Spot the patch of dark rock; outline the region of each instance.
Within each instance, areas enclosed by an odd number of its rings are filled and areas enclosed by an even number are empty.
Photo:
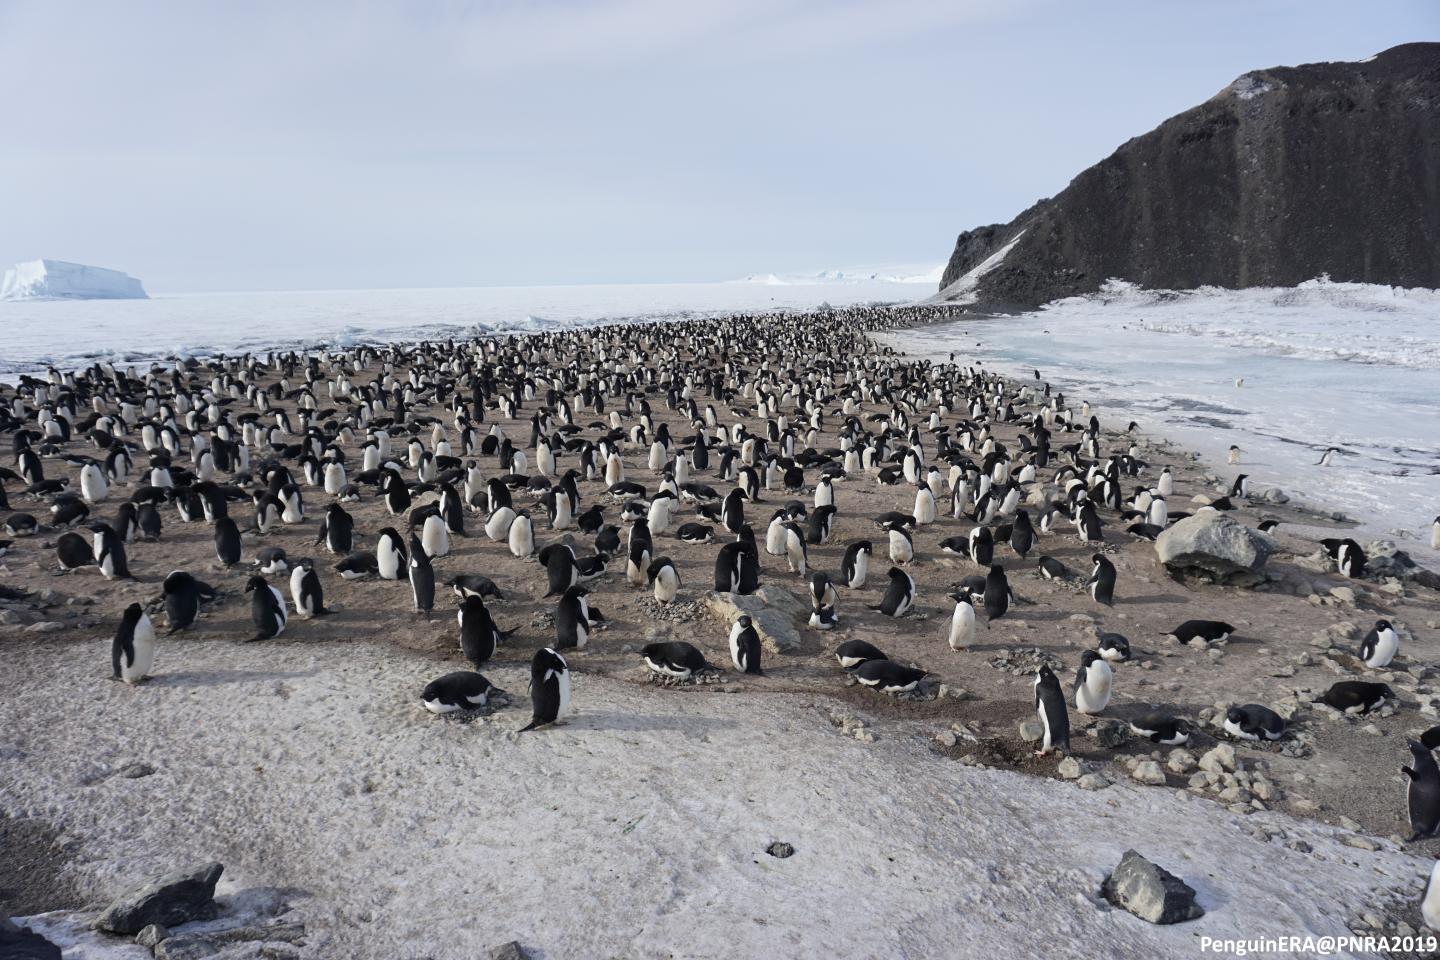
[[[1186,883],[1163,868],[1149,861],[1133,850],[1127,850],[1118,866],[1107,878],[1102,886],[1102,894],[1109,903],[1153,924],[1172,924],[1196,919],[1204,915],[1204,911],[1196,901],[1195,891]]]

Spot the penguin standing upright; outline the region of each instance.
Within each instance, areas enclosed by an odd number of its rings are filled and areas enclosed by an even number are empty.
[[[877,610],[887,616],[898,618],[909,612],[914,607],[915,593],[915,583],[909,574],[897,567],[891,567],[888,573],[889,585],[880,604],[870,608]]]
[[[251,617],[256,630],[255,640],[264,640],[273,638],[281,634],[285,628],[288,619],[283,595],[260,575],[250,576],[244,591],[251,594]]]
[[[986,575],[983,596],[983,603],[988,621],[1002,618],[1009,610],[1013,597],[1003,566],[994,563]]]
[[[1081,713],[1093,715],[1101,713],[1106,707],[1111,699],[1113,683],[1113,672],[1109,663],[1097,650],[1086,650],[1082,655],[1080,666],[1076,677],[1074,694],[1076,707]]]
[[[398,532],[394,528],[385,527],[379,533],[375,549],[376,571],[381,578],[387,580],[398,580],[407,563],[406,550]]]
[[[433,609],[435,580],[430,560],[421,543],[412,535],[410,539],[410,551],[408,571],[415,611],[424,614],[428,621]]]
[[[241,560],[242,548],[240,533],[238,527],[230,517],[221,517],[214,522],[214,540],[217,558],[224,565],[228,567],[238,564]]]
[[[169,634],[173,634],[192,625],[197,618],[201,600],[213,600],[217,594],[214,588],[196,579],[186,572],[176,570],[167,575],[162,585]]]
[[[1088,583],[1092,597],[1096,602],[1112,607],[1114,603],[1114,590],[1116,579],[1116,570],[1113,564],[1103,554],[1095,553],[1091,558],[1094,565]]]
[[[1412,755],[1412,766],[1402,766],[1401,771],[1407,778],[1407,803],[1412,832],[1409,842],[1432,836],[1440,829],[1440,771],[1432,751],[1421,743],[1409,739],[1407,743]]]
[[[124,542],[120,535],[109,525],[104,523],[97,523],[91,526],[94,536],[92,549],[95,563],[106,580],[131,579]]]
[[[125,610],[112,643],[112,666],[114,678],[129,684],[135,684],[147,678],[153,668],[155,652],[155,633],[152,621],[139,603],[132,603]]]
[[[443,557],[449,554],[451,547],[448,529],[444,519],[437,513],[426,517],[422,527],[421,542],[428,556],[435,558]]]
[[[1362,640],[1360,651],[1360,657],[1367,666],[1373,669],[1382,669],[1388,666],[1398,652],[1399,644],[1398,636],[1392,624],[1385,620],[1378,620],[1375,625]]]
[[[1034,684],[1035,692],[1035,707],[1043,729],[1041,750],[1036,751],[1036,756],[1044,756],[1054,748],[1066,753],[1070,752],[1068,709],[1058,680],[1048,666],[1042,665],[1037,673]]]
[[[674,602],[681,584],[681,579],[673,562],[667,557],[662,556],[655,559],[648,567],[646,572],[647,580],[652,585],[654,598],[658,603],[667,604]]]
[[[457,615],[460,632],[460,646],[463,654],[477,670],[493,657],[501,637],[488,610],[480,596],[471,593],[462,600]]]
[[[750,617],[742,614],[733,624],[729,636],[729,643],[732,660],[738,672],[754,675],[762,675],[761,658],[762,654],[761,641]]]
[[[598,611],[592,612],[587,598],[589,591],[583,586],[576,584],[564,590],[557,605],[555,617],[556,635],[556,649],[578,648],[584,648],[588,642]]]
[[[353,518],[339,503],[330,505],[322,522],[317,543],[322,543],[330,553],[343,555],[350,553],[353,548]]]
[[[509,528],[508,537],[508,545],[512,555],[522,559],[531,556],[534,552],[535,546],[532,521],[528,512],[523,510],[517,513]]]
[[[848,588],[857,589],[863,588],[867,580],[869,559],[873,549],[871,542],[867,540],[852,541],[847,547],[841,565],[841,577]]]
[[[957,592],[949,595],[956,603],[949,626],[947,638],[952,650],[964,650],[973,645],[975,637],[975,612],[967,594]]]
[[[311,560],[299,560],[290,573],[290,592],[296,615],[303,619],[324,616],[330,612],[324,605],[323,589],[318,575]]]
[[[563,657],[552,648],[542,648],[532,657],[530,688],[532,703],[532,721],[519,732],[525,732],[555,722],[569,713],[571,697],[571,683],[567,664]]]

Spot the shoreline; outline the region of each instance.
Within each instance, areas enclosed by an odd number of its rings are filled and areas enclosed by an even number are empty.
[[[431,791],[445,810],[453,808],[470,823],[467,839],[519,870],[516,849],[495,838],[484,814],[503,816],[520,838],[531,830],[560,830],[577,849],[604,851],[545,814],[549,778],[577,797],[576,817],[593,827],[620,816],[616,833],[636,814],[621,815],[635,801],[667,825],[657,843],[680,843],[666,820],[675,810],[653,799],[679,793],[695,804],[738,787],[689,782],[667,752],[721,777],[712,741],[744,758],[746,771],[767,791],[836,818],[847,796],[846,771],[863,770],[867,783],[889,782],[913,764],[924,776],[903,792],[907,818],[935,800],[925,783],[976,797],[993,788],[1003,770],[1025,774],[1023,791],[1048,823],[1078,804],[1089,815],[1119,802],[1136,816],[1158,804],[1171,816],[1204,803],[1202,821],[1231,825],[1250,847],[1244,856],[1302,838],[1332,856],[1357,836],[1394,872],[1389,885],[1414,886],[1399,867],[1440,846],[1428,840],[1403,850],[1391,839],[1404,807],[1398,790],[1377,804],[1399,737],[1420,719],[1411,705],[1435,702],[1422,692],[1439,648],[1432,625],[1440,613],[1432,590],[1414,597],[1302,566],[1304,541],[1282,534],[1281,576],[1266,593],[1173,583],[1157,569],[1152,548],[1112,526],[1104,548],[1123,574],[1115,609],[1097,607],[1078,584],[1041,581],[1033,572],[1035,556],[1017,563],[1006,546],[997,552],[1025,604],[978,636],[975,648],[952,652],[945,644],[948,585],[978,569],[968,561],[940,552],[938,540],[970,525],[946,518],[916,536],[917,613],[895,622],[865,609],[880,598],[883,545],[872,562],[876,580],[842,602],[840,629],[825,634],[796,622],[798,642],[793,650],[767,654],[767,677],[739,677],[727,669],[722,683],[680,689],[653,686],[638,663],[637,647],[651,639],[689,638],[715,663],[727,663],[726,622],[706,609],[714,546],[684,544],[671,535],[656,540],[684,574],[678,602],[666,612],[615,568],[597,583],[593,599],[610,624],[572,658],[579,714],[573,724],[516,740],[515,730],[527,712],[523,692],[527,653],[555,635],[533,561],[515,560],[477,528],[436,565],[437,575],[490,574],[510,597],[493,605],[501,629],[518,629],[493,670],[497,683],[518,695],[509,709],[467,725],[432,719],[414,701],[421,679],[460,667],[449,597],[422,621],[404,610],[406,586],[371,581],[340,581],[314,545],[314,504],[311,521],[245,539],[246,562],[262,545],[284,544],[293,556],[317,556],[334,614],[322,621],[298,621],[275,641],[241,644],[252,629],[239,587],[247,570],[219,570],[206,524],[180,524],[166,511],[165,540],[130,550],[137,583],[106,583],[92,569],[54,575],[48,535],[25,540],[2,561],[9,582],[31,589],[33,600],[4,606],[20,620],[13,692],[0,714],[38,770],[0,749],[8,808],[45,810],[54,827],[78,839],[87,888],[121,887],[137,867],[164,859],[153,825],[108,857],[105,838],[116,835],[109,804],[186,802],[188,771],[204,785],[202,808],[184,816],[223,815],[223,825],[245,837],[248,816],[257,818],[253,849],[229,834],[200,830],[185,849],[200,857],[206,840],[223,843],[245,883],[296,883],[285,871],[300,861],[308,879],[325,874],[310,846],[334,831],[319,818],[380,815],[488,873],[456,839],[426,834],[414,790]],[[1241,770],[1255,786],[1224,800],[1210,783],[1196,783],[1198,757],[1223,742],[1203,722],[1185,773],[1170,767],[1173,752],[1133,740],[1107,746],[1111,721],[1126,721],[1159,703],[1196,717],[1223,697],[1292,700],[1302,752],[1238,745]],[[1095,796],[1071,784],[1054,757],[1035,761],[1017,726],[1034,716],[1028,673],[1015,671],[1039,649],[1063,663],[1065,681],[1098,630],[1124,631],[1137,651],[1137,662],[1117,667],[1115,705],[1097,720],[1073,714],[1077,767],[1107,782]],[[196,570],[229,594],[191,634],[162,641],[155,681],[133,689],[99,682],[117,610],[158,591],[158,580],[173,564]],[[1361,722],[1332,718],[1304,705],[1294,691],[1321,688],[1345,665],[1332,652],[1382,612],[1414,626],[1401,663],[1419,672],[1391,671],[1404,710]],[[871,640],[892,654],[932,669],[939,681],[925,700],[891,699],[844,682],[829,652],[846,638]],[[839,530],[830,544],[812,547],[811,566],[835,573],[844,543],[857,537],[877,538],[871,517],[888,509],[909,510],[910,488],[877,486],[872,475],[836,483]],[[773,805],[757,824],[733,810],[684,824],[729,852],[715,825],[757,843],[803,836],[802,851],[845,842]],[[433,747],[457,768],[493,766],[520,780],[502,787],[482,778],[474,789],[503,791],[509,803],[542,802],[538,822],[493,801],[472,810],[472,798],[440,770],[415,763]],[[1232,643],[1194,649],[1156,639],[1186,616],[1215,616],[1239,627]],[[1093,549],[1063,531],[1042,537],[1037,551],[1054,555],[1082,577]],[[82,786],[77,780],[95,761],[113,767],[143,759],[162,772]],[[807,606],[804,582],[762,551],[763,579]],[[323,919],[329,896],[353,910],[361,901],[328,887],[312,906],[318,928],[350,945],[334,918]],[[631,776],[614,796],[576,777],[595,777],[594,755]],[[279,806],[211,812],[208,807],[237,786]],[[36,728],[41,703],[82,701],[109,720],[63,714]],[[369,494],[352,507],[358,532],[371,533],[390,519]],[[798,787],[778,778],[789,763],[810,770],[821,800],[791,794]],[[1200,465],[1177,465],[1177,494],[1206,490]],[[910,843],[868,820],[861,848]],[[353,841],[336,840],[349,870],[377,867]],[[788,498],[778,489],[747,513],[758,534],[770,510]],[[635,479],[649,487],[657,479],[633,447],[626,456]],[[1161,784],[1140,785],[1132,770],[1153,759],[1161,768]],[[784,743],[793,736],[821,753],[829,764],[813,764]],[[1182,848],[1158,840],[1160,824],[1146,823],[1151,845],[1177,859]],[[654,413],[679,436],[687,423],[657,401]],[[651,846],[633,850],[646,870],[669,862]],[[587,502],[609,504],[594,481],[581,485]],[[1065,855],[1094,869],[1106,859],[1077,851]],[[291,809],[309,784],[317,810]],[[1167,940],[1134,940],[1135,957]],[[525,420],[499,420],[514,435],[526,430]],[[641,905],[612,903],[609,908],[631,917]],[[527,883],[506,873],[522,903]],[[553,543],[557,536],[537,523],[537,539]],[[408,837],[384,835],[412,856]],[[1236,896],[1229,883],[1216,883],[1215,895]],[[124,490],[97,510],[108,517]],[[383,881],[396,903],[415,904]],[[224,702],[218,713],[205,710],[208,696]],[[766,730],[763,740],[746,736],[752,725]],[[198,715],[215,725],[189,730]],[[405,870],[430,877],[425,863]],[[996,425],[1008,443],[1013,425]]]

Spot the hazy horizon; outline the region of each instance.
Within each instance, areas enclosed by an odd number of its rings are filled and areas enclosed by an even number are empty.
[[[402,9],[379,4],[69,4],[0,0],[0,79],[11,94],[0,178],[7,189],[0,266],[46,257],[124,270],[158,294],[696,282],[863,266],[940,264],[963,229],[1009,219],[1130,139],[1209,97],[1246,70],[1320,60],[1353,60],[1436,34],[1440,16],[1429,2],[1160,5],[1125,1],[1082,7],[1049,0],[875,3],[747,0],[716,9],[646,0],[598,3],[462,3]]]

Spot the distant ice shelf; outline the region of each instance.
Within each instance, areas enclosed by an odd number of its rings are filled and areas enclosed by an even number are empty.
[[[140,281],[120,271],[56,260],[42,259],[21,263],[6,271],[0,287],[0,300],[149,299]]]

